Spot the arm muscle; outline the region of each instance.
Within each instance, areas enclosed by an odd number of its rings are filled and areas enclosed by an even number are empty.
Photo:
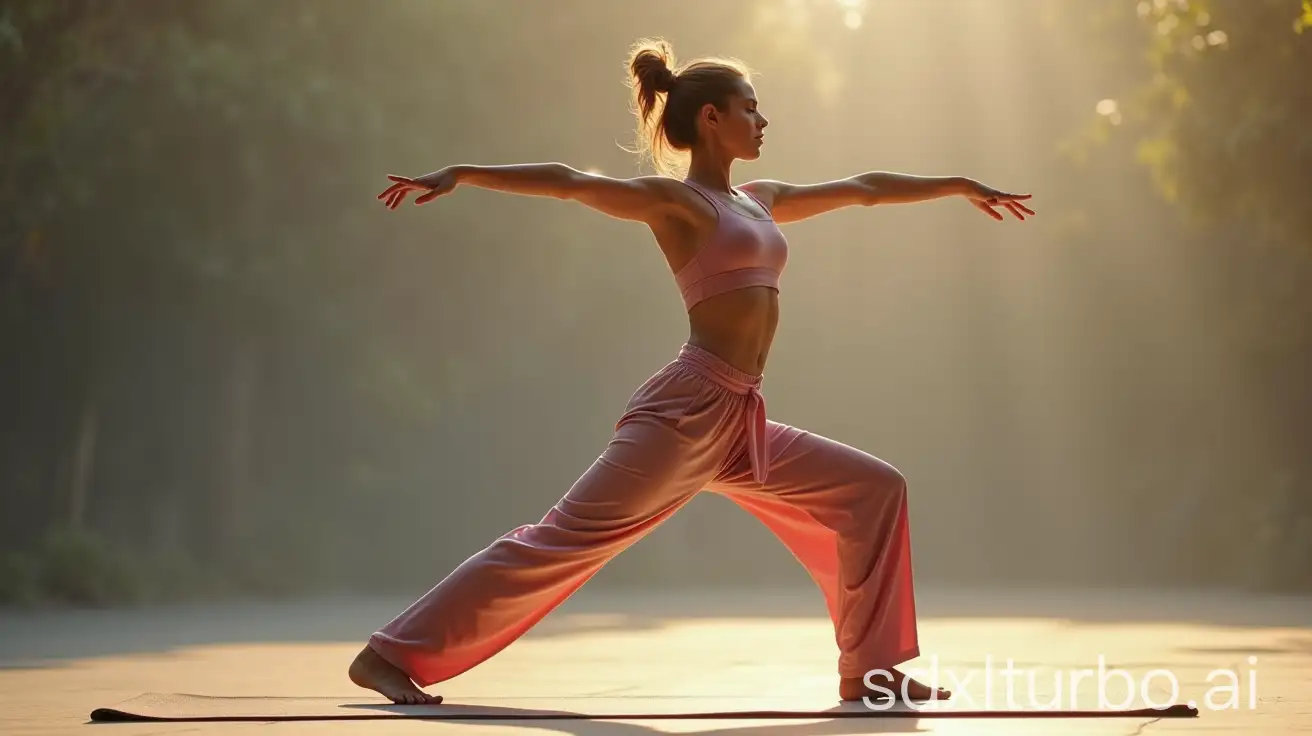
[[[960,177],[924,177],[885,172],[871,172],[839,180],[800,185],[770,180],[753,181],[743,187],[757,196],[769,207],[775,220],[780,223],[795,222],[850,206],[871,206],[883,204],[916,202],[964,193],[964,180]]]
[[[667,216],[677,201],[670,182],[663,177],[652,176],[621,179],[584,172],[560,163],[500,166],[455,166],[457,183],[506,192],[574,201],[614,218],[651,224],[654,220]]]

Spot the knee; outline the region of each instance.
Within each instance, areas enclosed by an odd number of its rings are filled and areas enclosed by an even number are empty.
[[[871,495],[884,499],[893,499],[900,502],[906,498],[908,485],[905,475],[896,467],[884,461],[873,458],[867,471],[867,483]]]
[[[872,517],[878,518],[893,517],[907,504],[908,483],[905,475],[895,467],[883,461],[873,458],[865,466],[860,485],[860,515],[864,517],[862,521],[867,524]]]
[[[846,506],[839,523],[834,529],[840,536],[851,540],[863,548],[873,545],[870,549],[880,548],[887,541],[883,535],[891,531],[907,506],[907,479],[897,468],[874,458],[870,458],[856,469],[851,470],[847,484],[848,491]]]

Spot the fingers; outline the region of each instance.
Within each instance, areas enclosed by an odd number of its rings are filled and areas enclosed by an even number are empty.
[[[381,200],[388,198],[398,191],[410,188],[424,188],[413,179],[396,175],[389,175],[386,177],[394,183],[376,197]]]
[[[993,192],[989,196],[979,199],[971,200],[975,205],[995,219],[1000,220],[1005,218],[993,208],[998,207],[1003,207],[1019,220],[1024,221],[1027,215],[1034,216],[1035,212],[1020,202],[1020,200],[1028,199],[1033,195],[1025,194],[1009,194],[998,192]]]
[[[410,190],[418,189],[422,190],[427,188],[408,183],[397,183],[383,191],[377,198],[384,201],[386,206],[390,209],[394,209],[402,203]]]
[[[407,185],[401,184],[395,184],[390,186],[377,196],[377,199],[382,200],[386,200],[393,196],[395,192],[405,189]]]
[[[1022,206],[1009,202],[1004,205],[1016,218],[1022,221],[1026,219],[1024,213],[1023,215],[1021,210],[1027,209]],[[1030,214],[1033,214],[1031,210]]]
[[[1002,203],[1017,219],[1024,221],[1027,215],[1032,216],[1036,214],[1033,210],[1018,202],[1009,201]]]
[[[390,175],[386,177],[394,183],[378,195],[377,199],[382,200],[389,209],[394,210],[402,203],[410,191],[420,191],[425,192],[414,201],[416,205],[424,204],[446,193],[440,188],[433,188],[420,183],[414,179],[397,175]]]
[[[1028,199],[1033,195],[1018,195],[1001,193],[1000,192],[986,195],[980,198],[992,205],[1002,205],[1012,203],[1018,203],[1023,200]]]
[[[1002,215],[995,210],[986,202],[979,200],[972,200],[972,203],[983,212],[996,220],[1000,221],[1004,219]]]

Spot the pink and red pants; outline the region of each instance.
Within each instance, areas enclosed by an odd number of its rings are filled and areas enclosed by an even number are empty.
[[[892,466],[871,455],[835,441],[766,419],[760,377],[741,372],[711,353],[685,343],[677,358],[648,379],[632,396],[606,449],[539,523],[517,527],[471,557],[369,639],[372,648],[423,687],[453,678],[496,654],[518,639],[617,556],[704,490],[723,495],[763,522],[804,566],[821,591],[835,629],[840,677],[861,678],[871,669],[887,669],[919,656],[905,478]]]

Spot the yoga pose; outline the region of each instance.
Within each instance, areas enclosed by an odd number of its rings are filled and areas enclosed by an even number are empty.
[[[778,318],[778,293],[789,247],[777,226],[850,206],[907,203],[958,195],[997,220],[1003,208],[1021,220],[1034,212],[1021,203],[1030,195],[1007,194],[965,177],[924,177],[878,172],[807,186],[762,179],[734,187],[730,172],[733,161],[759,159],[767,125],[746,67],[734,60],[706,59],[676,68],[667,42],[639,41],[629,60],[641,141],[660,174],[623,179],[585,173],[559,163],[494,166],[454,165],[417,178],[389,176],[394,183],[378,196],[393,211],[413,191],[416,205],[431,202],[463,185],[578,202],[604,214],[649,226],[682,294],[691,332],[676,356],[637,389],[620,415],[605,449],[540,521],[511,530],[459,566],[371,638],[348,669],[351,680],[398,703],[440,703],[441,699],[420,689],[452,678],[489,659],[523,635],[613,559],[704,490],[726,496],[766,525],[804,566],[821,591],[835,632],[840,699],[887,698],[888,692],[867,687],[867,672],[886,672],[869,680],[899,697],[920,700],[951,695],[906,677],[894,668],[919,655],[905,479],[892,465],[853,447],[768,418],[760,384]]]

